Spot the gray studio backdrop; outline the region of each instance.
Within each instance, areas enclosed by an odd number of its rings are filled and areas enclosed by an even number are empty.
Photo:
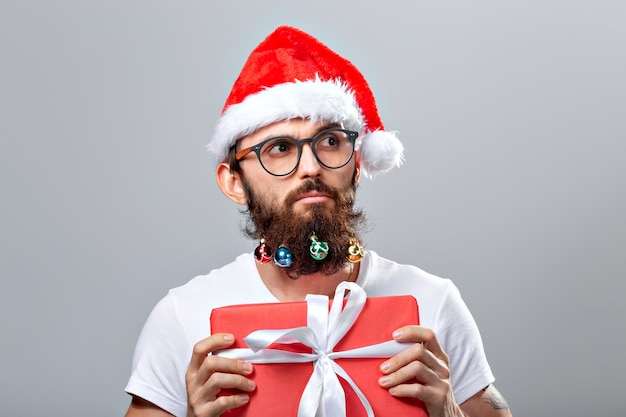
[[[353,60],[371,82],[387,129],[398,130],[406,148],[406,165],[393,173],[361,184],[359,204],[368,210],[372,226],[364,244],[384,255],[455,280],[479,324],[498,385],[518,416],[623,416],[626,339],[624,294],[626,155],[626,7],[623,1],[329,1],[308,2],[252,1],[0,1],[0,346],[0,416],[122,416],[129,400],[124,390],[136,338],[152,306],[170,289],[255,247],[240,236],[238,210],[218,192],[204,147],[234,79],[250,50],[278,24],[292,24],[307,30]]]

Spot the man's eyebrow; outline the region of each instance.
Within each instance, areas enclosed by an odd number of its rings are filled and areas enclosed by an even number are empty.
[[[321,126],[317,129],[316,128],[315,132],[312,137],[318,134],[323,131],[330,129],[337,128],[342,128],[341,124],[337,122],[332,122],[334,123],[327,123]],[[270,135],[264,136],[262,140],[266,140],[276,138],[294,138],[290,135],[285,134],[281,135],[277,135],[273,134],[275,135]]]
[[[316,132],[316,134],[328,129],[338,128],[342,128],[341,124],[336,122],[334,123],[328,123],[321,126]]]

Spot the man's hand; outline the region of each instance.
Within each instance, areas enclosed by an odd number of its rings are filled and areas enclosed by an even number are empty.
[[[496,417],[511,417],[510,411],[504,399],[493,386],[489,386],[479,392],[459,406],[454,397],[450,381],[449,357],[443,350],[434,332],[430,329],[419,326],[406,326],[393,332],[394,339],[399,342],[413,342],[414,344],[388,360],[382,363],[380,368],[384,375],[378,380],[381,386],[388,389],[391,395],[399,397],[414,397],[423,401],[430,417],[460,417],[468,415],[473,416]]]
[[[249,401],[249,397],[246,393],[255,390],[255,383],[246,377],[251,374],[253,369],[251,364],[243,361],[213,355],[209,355],[209,353],[231,346],[234,341],[233,335],[221,333],[210,336],[202,340],[195,345],[189,367],[186,373],[186,379],[188,402],[187,417],[213,417],[221,415],[224,411],[242,406]],[[229,389],[243,391],[239,394],[217,396],[222,389]]]
[[[434,332],[427,328],[419,326],[406,326],[393,332],[394,339],[399,342],[414,342],[413,345],[381,364],[381,370],[385,375],[379,379],[380,385],[388,389],[391,395],[399,397],[416,397],[424,402],[430,417],[448,417],[464,415],[456,403],[453,394],[450,382],[449,357],[442,349]]]

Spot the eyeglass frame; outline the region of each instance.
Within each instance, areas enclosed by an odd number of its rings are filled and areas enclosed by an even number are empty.
[[[338,169],[347,165],[353,158],[356,145],[356,140],[360,134],[356,131],[333,127],[320,131],[310,138],[297,139],[286,135],[271,137],[260,142],[253,146],[236,151],[236,145],[231,146],[234,152],[233,159],[238,163],[251,152],[255,153],[260,164],[265,171],[271,175],[281,177],[292,174],[298,168],[302,154],[302,143],[311,143],[311,149],[318,163],[328,169]],[[298,155],[294,167],[288,172],[284,174],[275,174],[269,171],[262,162],[260,152],[261,148],[267,143],[277,139],[287,139],[295,143],[298,149]],[[324,134],[332,131],[340,131],[348,135],[348,139],[352,145],[352,150],[348,159],[340,166],[334,167],[329,166],[322,162],[317,154],[315,146],[318,140],[322,139]]]

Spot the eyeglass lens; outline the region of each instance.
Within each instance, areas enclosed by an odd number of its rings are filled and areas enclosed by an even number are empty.
[[[321,132],[311,140],[313,150],[319,162],[328,168],[338,168],[346,164],[352,156],[354,148],[354,142],[347,133],[341,130],[336,130],[332,129]],[[258,153],[260,161],[266,170],[275,175],[284,175],[289,173],[294,170],[299,162],[299,142],[295,139],[288,137],[278,137],[270,140],[263,144]]]

